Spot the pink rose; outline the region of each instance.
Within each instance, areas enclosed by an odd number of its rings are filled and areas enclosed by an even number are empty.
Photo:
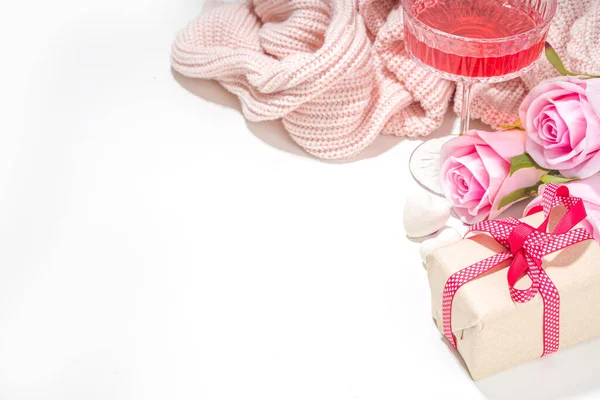
[[[581,198],[583,200],[588,216],[586,220],[582,224],[593,236],[596,241],[600,243],[600,175],[595,175],[591,177],[581,180],[571,181],[563,185],[568,187],[572,196]],[[535,207],[542,205],[542,196],[545,185],[539,188],[540,195],[533,200],[527,207],[525,211],[525,215]]]
[[[541,83],[531,91],[520,108],[520,116],[527,132],[526,150],[539,165],[549,170],[559,170],[564,177],[587,178],[600,170],[600,79],[585,80],[572,77],[559,77]]]
[[[494,218],[509,206],[500,207],[500,202],[504,197],[518,189],[529,187],[538,183],[543,172],[535,168],[526,168],[518,170],[509,178],[511,158],[523,154],[525,150],[525,132],[520,130],[489,132],[473,130],[466,133],[447,142],[442,149],[442,167],[441,174],[444,193],[459,217],[464,223],[473,224],[481,221],[488,217]]]

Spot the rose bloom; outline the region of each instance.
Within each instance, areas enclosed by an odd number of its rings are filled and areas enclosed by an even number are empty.
[[[541,83],[531,91],[521,106],[519,111],[522,122],[527,132],[526,150],[539,165],[550,170],[559,170],[564,177],[587,178],[600,170],[600,79],[590,79],[586,80],[572,77],[559,77]]]
[[[596,241],[600,243],[600,175],[595,175],[590,178],[568,182],[563,185],[568,187],[571,195],[582,199],[584,203],[587,213],[587,219],[581,223],[593,236]],[[525,211],[525,216],[533,209],[537,207],[541,207],[543,201],[542,196],[545,189],[545,184],[539,188],[540,195],[533,200],[527,207]]]
[[[510,159],[525,152],[525,132],[520,130],[514,130],[491,132],[472,130],[447,142],[443,147],[441,157],[442,162],[441,175],[444,194],[453,207],[455,212],[462,221],[468,224],[474,224],[483,220],[487,217],[496,218],[508,205],[500,209],[499,205],[501,200],[507,195],[519,189],[529,187],[538,183],[543,172],[535,168],[525,168],[517,171],[509,178],[510,168]]]

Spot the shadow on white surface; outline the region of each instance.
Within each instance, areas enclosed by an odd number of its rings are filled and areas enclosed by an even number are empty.
[[[238,99],[235,95],[229,92],[216,81],[188,78],[173,70],[172,71],[173,77],[178,84],[191,93],[207,101],[242,112],[242,108]],[[266,144],[285,152],[300,156],[317,159],[304,151],[299,145],[294,142],[280,120],[275,121],[245,122],[249,130],[258,138]],[[376,140],[356,157],[349,160],[320,160],[327,163],[340,164],[358,161],[375,157],[387,152],[406,138],[380,135]],[[444,123],[437,134],[443,136],[451,127],[452,121]]]
[[[494,400],[512,400],[517,399],[540,400],[550,400],[572,398],[600,391],[600,370],[597,366],[600,355],[600,340],[595,340],[571,348],[562,350],[558,353],[529,363],[483,380],[476,382],[477,387],[488,398]]]
[[[219,105],[236,110],[241,113],[241,108],[240,103],[237,97],[223,88],[222,86],[215,81],[190,78],[183,75],[172,69],[172,74],[176,82],[185,89],[191,93],[201,98]]]
[[[454,113],[450,109],[442,125],[431,136],[413,138],[379,135],[372,144],[365,149],[357,156],[348,160],[319,160],[326,163],[339,164],[349,163],[376,157],[387,152],[404,140],[413,141],[417,143],[427,139],[436,138],[458,133],[460,122]],[[229,92],[216,81],[185,77],[173,69],[171,73],[178,84],[191,93],[207,101],[236,110],[241,114],[242,108],[238,99],[235,95]],[[307,153],[297,144],[292,139],[280,120],[257,122],[246,121],[247,128],[259,139],[270,146],[285,152],[317,160],[317,158]],[[474,120],[470,125],[474,129],[490,130],[489,126],[478,120]]]

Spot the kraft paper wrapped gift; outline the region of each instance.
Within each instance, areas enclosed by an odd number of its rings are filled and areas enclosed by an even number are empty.
[[[457,349],[464,360],[473,379],[478,380],[540,357],[543,352],[543,302],[540,294],[527,303],[516,303],[511,298],[507,282],[507,272],[508,260],[486,274],[464,285],[456,292],[452,307],[452,330],[456,339]],[[592,240],[587,240],[543,257],[543,267],[560,294],[560,349],[600,336],[600,246]],[[454,273],[507,249],[487,234],[481,234],[437,250],[429,256],[426,263],[431,290],[433,317],[439,330],[443,333],[442,309],[442,295],[447,280]],[[537,228],[544,220],[543,214],[539,213],[520,220]],[[516,289],[526,289],[532,282],[526,277],[517,283]],[[549,226],[556,225],[557,217],[553,211]]]

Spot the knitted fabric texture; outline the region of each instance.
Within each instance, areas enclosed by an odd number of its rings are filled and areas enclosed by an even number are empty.
[[[179,34],[173,47],[172,64],[175,70],[188,77],[217,80],[228,90],[239,97],[245,117],[252,121],[281,119],[294,141],[311,154],[323,159],[343,159],[353,157],[370,144],[379,134],[416,137],[429,135],[440,126],[455,91],[455,85],[421,69],[409,57],[404,49],[402,13],[397,0],[248,0],[214,4]],[[560,0],[559,12],[551,28],[549,39],[571,70],[600,75],[600,0]],[[520,79],[493,85],[480,85],[475,89],[472,116],[494,126],[508,124],[517,119],[517,110],[528,90],[544,79],[557,75],[547,61],[541,59],[532,72]],[[460,107],[460,96],[456,96],[455,107]]]

